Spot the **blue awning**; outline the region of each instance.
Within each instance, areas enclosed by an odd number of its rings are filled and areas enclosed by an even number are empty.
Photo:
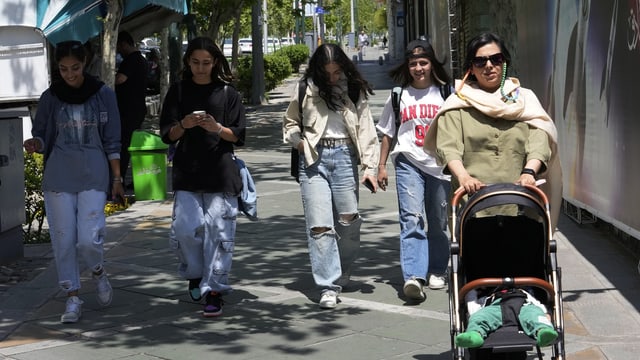
[[[49,23],[42,28],[46,38],[54,45],[59,42],[69,40],[78,40],[83,42],[100,33],[103,28],[103,23],[99,20],[106,15],[106,4],[101,0],[92,0],[88,1],[70,1],[56,13]]]
[[[105,0],[38,0],[37,12],[38,26],[43,32],[49,41],[54,44],[68,40],[77,40],[83,42],[100,34],[103,28],[103,19],[106,15],[107,7]],[[173,15],[181,15],[187,13],[186,0],[125,0],[123,16],[121,26],[127,23],[130,18],[136,18],[138,23],[145,24],[145,29],[150,32],[159,31],[166,26],[167,18]],[[141,18],[147,18],[146,21],[140,21]]]

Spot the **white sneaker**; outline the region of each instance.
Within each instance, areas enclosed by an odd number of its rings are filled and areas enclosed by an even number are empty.
[[[426,298],[426,294],[424,293],[422,284],[419,280],[414,277],[412,277],[405,281],[403,288],[403,292],[406,297],[412,300],[420,301],[424,301]]]
[[[112,287],[109,282],[105,269],[100,275],[93,275],[94,280],[96,280],[97,284],[96,283],[97,299],[98,303],[102,306],[107,306],[111,304],[113,294]]]
[[[337,295],[336,291],[331,290],[327,290],[322,293],[319,303],[320,308],[325,309],[332,309],[336,307],[338,302]]]
[[[65,311],[61,317],[61,323],[76,323],[81,316],[81,306],[84,302],[76,296],[72,296],[67,299],[66,303],[66,307]]]
[[[432,274],[429,276],[429,280],[428,287],[435,290],[441,289],[445,287],[446,283],[445,277]]]

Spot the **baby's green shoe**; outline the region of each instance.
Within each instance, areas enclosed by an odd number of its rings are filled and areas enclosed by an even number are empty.
[[[465,348],[474,348],[482,346],[484,342],[484,340],[481,335],[481,334],[475,331],[469,331],[467,332],[463,332],[456,336],[455,342],[457,346]]]

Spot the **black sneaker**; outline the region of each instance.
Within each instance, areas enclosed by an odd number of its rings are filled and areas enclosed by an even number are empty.
[[[197,279],[189,279],[188,292],[190,296],[193,301],[200,301],[202,297],[201,294],[200,290],[199,285],[201,281],[201,277]]]
[[[222,297],[219,293],[211,291],[206,296],[206,302],[203,311],[203,317],[214,317],[218,316],[222,314],[222,307],[224,303]]]

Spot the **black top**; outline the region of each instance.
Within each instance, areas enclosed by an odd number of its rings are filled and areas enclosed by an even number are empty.
[[[115,86],[118,104],[121,114],[127,115],[136,114],[142,114],[143,117],[146,112],[146,100],[147,76],[148,66],[146,60],[140,51],[134,51],[124,58],[117,71],[127,76],[127,80],[121,84]]]
[[[207,131],[200,127],[194,127],[185,130],[183,137],[178,140],[175,154],[173,160],[173,189],[195,192],[221,192],[233,194],[239,194],[242,188],[242,180],[237,166],[233,158],[234,144],[222,139],[215,133]],[[161,136],[165,143],[172,143],[168,136],[170,129],[186,115],[198,110],[204,110],[215,118],[221,124],[232,131],[238,139],[235,145],[240,146],[244,145],[246,122],[245,113],[239,93],[231,86],[220,83],[215,83],[204,85],[195,84],[189,79],[175,84],[170,87],[163,103],[160,121]]]

